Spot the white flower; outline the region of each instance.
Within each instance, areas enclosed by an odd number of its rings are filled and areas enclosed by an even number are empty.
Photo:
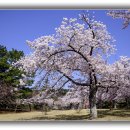
[[[25,85],[24,81],[21,79],[19,81],[21,86]]]

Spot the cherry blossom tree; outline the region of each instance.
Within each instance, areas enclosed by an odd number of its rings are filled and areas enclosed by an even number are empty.
[[[62,85],[60,85],[59,89],[68,84],[68,83],[89,88],[89,93],[90,115],[91,119],[97,118],[96,99],[96,95],[98,88],[100,85],[100,79],[102,76],[102,71],[107,67],[103,67],[106,65],[105,60],[109,56],[113,53],[115,49],[113,44],[114,40],[107,30],[106,26],[101,22],[97,21],[92,18],[87,14],[81,14],[80,19],[70,18],[71,19],[64,18],[60,26],[61,27],[56,28],[56,33],[52,35],[47,36],[43,36],[33,41],[27,41],[28,45],[30,46],[33,51],[33,53],[22,58],[16,63],[14,65],[25,71],[30,74],[35,72],[40,69],[44,71],[44,78],[49,75],[55,82],[53,88],[57,86],[58,83],[62,81]],[[50,81],[51,85],[52,83],[51,79]]]
[[[128,103],[127,102],[130,96],[129,94],[130,88],[130,58],[126,57],[127,56],[122,56],[119,61],[115,62],[115,64],[117,68],[118,77],[117,75],[118,81],[118,86],[117,95],[115,99],[116,100],[119,102],[121,100],[125,100],[128,106]]]
[[[78,111],[79,111],[84,108],[85,108],[87,103],[89,100],[88,96],[89,98],[89,88],[85,86],[76,86],[76,85],[72,87],[66,94],[66,95],[61,98],[62,100],[62,106],[65,107],[63,106],[68,106],[73,105],[73,108],[78,109]]]
[[[125,20],[124,21],[123,26],[123,30],[124,28],[125,30],[126,26],[127,28],[130,23],[130,10],[112,10],[108,12],[108,15],[111,16],[116,19],[116,18],[121,19]]]
[[[45,114],[47,114],[47,109],[48,107],[52,108],[54,104],[54,99],[51,98],[47,91],[47,90],[43,92],[40,92],[40,93],[36,95],[31,98],[27,99],[22,99],[20,100],[20,104],[29,105],[30,106],[31,105],[35,105],[33,104],[37,105],[41,105],[42,106],[42,110],[45,110]]]
[[[114,103],[118,102],[123,99],[127,99],[129,97],[130,83],[130,76],[129,78],[130,72],[130,58],[123,56],[121,56],[120,59],[113,64],[111,65],[106,65],[107,69],[104,70],[108,70],[106,72],[104,71],[103,77],[100,82],[101,82],[102,86],[99,90],[98,88],[97,98],[98,100],[111,102],[111,103],[115,102]]]

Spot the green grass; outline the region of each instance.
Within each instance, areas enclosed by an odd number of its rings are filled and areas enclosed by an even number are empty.
[[[0,114],[0,121],[21,121],[28,120],[32,121],[45,120],[52,120],[50,121],[55,120],[87,120],[85,121],[89,120],[89,110],[86,110],[84,109],[79,112],[81,113],[79,113],[75,110],[53,110],[49,112],[48,111],[46,116],[44,113],[35,111],[29,112],[13,113],[4,113]],[[102,109],[98,110],[98,118],[95,120],[100,121],[130,121],[130,110],[111,110],[111,111],[107,109]]]

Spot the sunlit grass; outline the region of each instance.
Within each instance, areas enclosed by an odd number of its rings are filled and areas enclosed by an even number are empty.
[[[54,110],[47,112],[47,114],[46,116],[44,112],[33,111],[31,112],[14,113],[9,113],[5,114],[7,113],[0,114],[0,121],[19,121],[23,120],[22,121],[26,120],[31,121],[36,120],[34,121],[43,120],[87,120],[85,121],[89,120],[89,110],[86,110],[84,109],[79,112],[78,112],[75,110]],[[112,111],[105,109],[102,109],[98,110],[98,118],[95,120],[102,121],[115,121],[119,120],[124,121],[122,120],[126,121],[124,120],[130,121],[130,110],[110,110]]]

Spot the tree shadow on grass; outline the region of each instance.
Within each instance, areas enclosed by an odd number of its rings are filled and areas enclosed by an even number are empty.
[[[85,120],[89,119],[89,115],[57,115],[54,117],[38,117],[30,119],[31,120]]]
[[[112,116],[125,117],[130,117],[130,110],[101,110],[99,111],[98,112],[98,117],[101,118],[108,116]]]
[[[40,117],[36,117],[31,119],[25,119],[28,120],[44,120],[42,121],[47,120],[91,120],[89,119],[90,115],[89,114],[85,115],[79,115],[81,114],[77,115],[79,114],[73,115],[67,115],[63,114],[61,115],[55,115],[54,117],[48,116],[44,116],[44,115]],[[108,116],[123,117],[125,118],[130,117],[130,110],[98,110],[98,118],[104,118]]]

